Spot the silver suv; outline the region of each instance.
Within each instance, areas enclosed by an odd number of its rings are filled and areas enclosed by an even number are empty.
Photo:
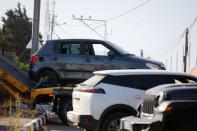
[[[162,63],[148,59],[141,58],[129,53],[123,49],[112,43],[108,41],[99,40],[85,39],[60,39],[58,40],[53,40],[47,41],[45,45],[36,53],[31,57],[31,62],[30,66],[29,75],[34,81],[39,81],[41,77],[48,76],[48,84],[54,86],[58,84],[63,82],[63,84],[68,83],[75,83],[80,82],[92,76],[92,71],[111,69],[166,69]]]

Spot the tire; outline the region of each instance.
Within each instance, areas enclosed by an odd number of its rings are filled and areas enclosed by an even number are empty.
[[[57,76],[55,72],[51,70],[43,70],[45,71],[41,71],[39,74],[38,81],[41,81],[39,80],[47,76],[48,76],[47,82],[47,86],[49,86],[53,87],[58,85],[59,81]]]
[[[67,119],[67,112],[72,110],[73,108],[72,107],[72,103],[71,98],[69,101],[68,98],[64,98],[66,97],[62,98],[61,98],[59,107],[58,114],[60,120],[67,125],[72,125]]]
[[[107,117],[104,121],[101,126],[101,131],[119,131],[120,129],[120,120],[121,118],[129,115],[129,114],[121,112],[115,112],[117,113],[113,113],[108,116]]]

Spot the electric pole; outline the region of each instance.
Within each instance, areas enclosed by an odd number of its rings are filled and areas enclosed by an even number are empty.
[[[173,64],[172,63],[172,55],[170,58],[170,70],[172,71]]]
[[[50,31],[51,35],[50,33],[50,39],[52,40],[54,30],[55,22],[55,13],[54,15],[55,9],[55,0],[53,2],[53,11],[51,25],[51,33]]]
[[[168,62],[166,57],[165,62],[166,70],[168,66]]]
[[[188,38],[189,30],[187,27],[186,31],[185,42],[185,51],[183,59],[184,63],[184,72],[188,71],[187,70],[187,63],[188,49]]]
[[[84,19],[81,15],[81,18],[75,18],[73,14],[73,19],[76,20],[78,20],[91,30],[95,33],[101,37],[105,40],[107,40],[107,20],[94,19],[93,20],[90,16],[89,19]],[[102,35],[95,30],[96,29],[90,26],[90,25],[85,22],[86,21],[90,21],[103,22],[105,27],[104,31],[104,35]]]
[[[197,55],[196,57],[196,66],[197,64]]]
[[[143,49],[141,49],[140,52],[140,56],[143,57],[144,56]]]
[[[177,51],[176,58],[176,71],[178,71],[178,53]]]
[[[40,14],[40,0],[34,0],[34,8],[33,23],[32,38],[32,44],[31,55],[33,55],[38,49],[39,41],[38,43],[39,39],[39,28]]]

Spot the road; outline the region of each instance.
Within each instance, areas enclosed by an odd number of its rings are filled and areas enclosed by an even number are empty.
[[[44,126],[45,131],[83,131],[83,129],[73,128],[75,127],[71,127],[64,125],[58,118],[54,118],[50,120],[46,123],[48,124]]]

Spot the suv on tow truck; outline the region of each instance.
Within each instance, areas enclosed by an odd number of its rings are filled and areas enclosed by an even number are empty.
[[[146,90],[145,96],[141,105],[141,109],[138,114],[139,114],[138,117],[129,116],[121,119],[120,126],[122,130],[120,131],[196,131],[197,129],[197,84],[191,85],[193,84],[184,84],[182,85],[164,85],[153,88],[147,91]]]

